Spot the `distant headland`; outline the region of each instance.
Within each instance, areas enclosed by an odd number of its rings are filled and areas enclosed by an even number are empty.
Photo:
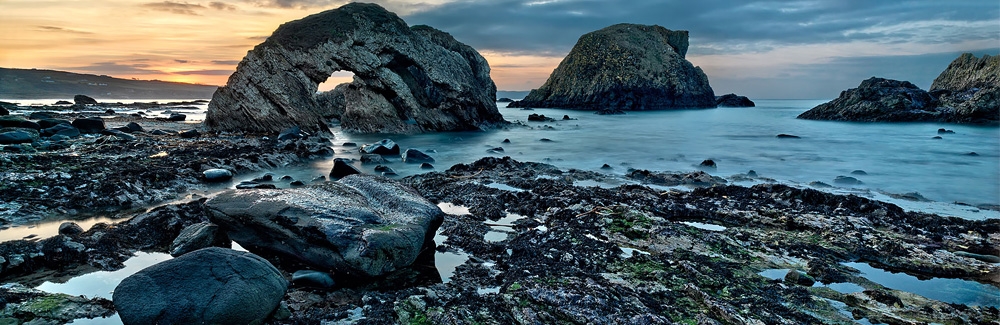
[[[133,80],[117,78],[105,75],[82,74],[55,70],[0,68],[0,98],[9,99],[47,99],[70,98],[78,94],[85,94],[92,97],[107,99],[201,99],[210,98],[218,86],[151,80]]]

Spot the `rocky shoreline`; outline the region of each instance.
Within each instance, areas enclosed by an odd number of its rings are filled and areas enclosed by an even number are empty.
[[[894,324],[935,322],[945,324],[998,322],[1000,311],[995,307],[947,303],[880,286],[842,263],[859,261],[894,271],[903,271],[925,277],[960,278],[997,287],[1000,267],[988,260],[997,256],[1000,228],[994,221],[974,221],[905,211],[893,205],[854,196],[843,196],[773,184],[744,187],[727,185],[713,177],[633,171],[634,179],[653,184],[689,184],[694,191],[660,190],[641,185],[624,185],[614,188],[573,186],[573,181],[602,180],[602,174],[504,158],[483,158],[473,163],[456,165],[445,171],[410,176],[400,180],[432,203],[449,203],[460,208],[447,210],[434,245],[426,247],[413,265],[373,279],[333,274],[336,285],[328,287],[293,281],[267,324],[316,324],[330,322],[373,324],[408,323],[690,323],[697,324],[742,323],[791,324],[823,322],[843,325],[857,319]],[[117,270],[135,251],[166,252],[185,227],[211,220],[203,198],[186,203],[161,206],[114,225],[100,224],[85,232],[0,243],[3,283],[4,302],[3,317],[60,323],[70,320],[53,316],[52,309],[75,308],[74,318],[101,317],[113,313],[114,305],[102,298],[88,299],[34,291],[24,288],[97,270]],[[293,279],[303,265],[268,257],[286,279]],[[436,268],[435,258],[460,257],[452,276]],[[863,289],[846,293],[811,283],[853,283]],[[768,269],[792,269],[784,280],[771,280],[757,274]],[[691,226],[692,222],[722,226],[711,230]],[[273,145],[264,141],[255,150]]]

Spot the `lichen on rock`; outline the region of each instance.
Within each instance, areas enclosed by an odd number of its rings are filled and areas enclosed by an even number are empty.
[[[714,93],[704,72],[685,59],[688,46],[688,31],[673,31],[657,25],[617,24],[581,36],[577,43],[544,84],[539,88],[531,91],[524,100],[511,103],[508,107],[550,107],[591,110],[657,110],[679,108],[707,108],[716,107]]]

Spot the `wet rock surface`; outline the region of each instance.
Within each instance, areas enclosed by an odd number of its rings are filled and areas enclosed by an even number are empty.
[[[612,188],[573,186],[576,181],[602,181],[607,175],[503,158],[484,158],[473,163],[456,165],[445,170],[407,177],[401,180],[430,202],[453,204],[439,229],[434,249],[424,249],[412,265],[375,279],[342,281],[341,274],[332,274],[333,286],[326,287],[325,271],[290,262],[287,254],[264,254],[287,280],[300,279],[285,292],[280,309],[265,324],[317,324],[331,322],[354,322],[362,324],[413,323],[663,323],[850,324],[861,318],[884,323],[992,323],[1000,321],[1000,311],[996,307],[945,303],[877,285],[841,262],[864,262],[883,269],[926,277],[958,278],[996,285],[1000,270],[996,263],[1000,226],[992,221],[977,221],[904,211],[897,206],[856,196],[844,196],[774,184],[743,187],[714,182],[694,185],[692,190],[661,189],[632,183]],[[165,252],[185,227],[209,219],[202,200],[156,208],[113,226],[102,223],[79,235],[0,243],[0,255],[4,260],[0,280],[34,286],[42,280],[100,269],[115,269],[137,249]],[[633,180],[654,185],[672,183],[656,180],[682,178],[665,172],[631,171]],[[793,269],[791,280],[764,278],[757,273],[770,269]],[[864,289],[845,294],[820,284],[852,283]],[[723,226],[713,231],[690,225],[696,223]],[[818,284],[806,286],[810,278]]]
[[[221,248],[205,248],[146,268],[124,279],[114,290],[113,302],[124,324],[250,324],[263,322],[277,308],[287,288],[288,283],[279,270],[266,260],[250,253]]]
[[[251,251],[267,256],[277,256],[290,262],[300,262],[348,276],[367,277],[381,276],[412,264],[441,222],[442,214],[440,209],[422,198],[406,186],[383,177],[368,175],[351,175],[334,182],[327,182],[300,188],[279,190],[241,190],[222,192],[205,203],[212,221],[225,229],[229,237]]]
[[[717,106],[722,107],[755,107],[755,103],[746,96],[740,96],[732,93],[724,95],[715,97]]]
[[[444,32],[423,25],[410,27],[399,17],[375,4],[352,3],[347,5],[283,24],[265,41],[254,48],[241,62],[227,84],[214,94],[208,108],[206,123],[213,130],[240,130],[258,132],[277,132],[288,127],[299,126],[306,130],[323,130],[326,119],[339,118],[344,130],[367,133],[417,133],[421,132],[477,130],[506,124],[495,105],[496,87],[489,75],[489,65],[478,52]],[[355,81],[319,96],[314,95],[319,85],[334,72],[346,69],[354,73]]]
[[[709,108],[716,107],[715,95],[704,72],[685,59],[688,46],[688,31],[672,31],[657,25],[617,24],[581,36],[574,47],[540,88],[531,91],[523,100],[513,102],[506,107],[542,107],[609,111],[654,110],[685,108]]]

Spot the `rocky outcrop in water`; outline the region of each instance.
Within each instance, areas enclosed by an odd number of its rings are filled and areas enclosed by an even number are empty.
[[[934,80],[929,93],[908,82],[873,77],[862,82],[859,87],[843,91],[839,97],[830,102],[819,105],[799,115],[803,119],[875,122],[935,121],[940,122],[982,124],[997,124],[1000,120],[1000,72],[1000,57],[985,55],[981,59],[967,53],[954,60],[945,71]]]
[[[657,25],[617,24],[583,35],[542,87],[531,91],[523,100],[511,103],[508,107],[548,107],[591,110],[656,110],[680,108],[707,108],[716,106],[715,96],[707,77],[702,70],[685,59],[688,46],[688,31],[672,31]]]
[[[247,54],[227,83],[215,93],[208,107],[206,123],[211,129],[265,132],[276,132],[296,125],[308,130],[323,129],[328,118],[339,118],[345,130],[357,132],[409,133],[439,131],[475,130],[505,123],[495,104],[496,86],[490,78],[488,62],[473,49],[457,41],[448,34],[427,26],[408,27],[402,19],[375,4],[352,3],[340,7],[283,24],[270,37]],[[351,70],[355,76],[353,82],[317,99],[317,85],[325,81],[334,71]]]
[[[843,91],[839,97],[830,102],[822,104],[799,115],[800,119],[854,121],[865,121],[869,122],[884,121],[928,121],[935,120],[938,114],[935,109],[938,104],[937,100],[928,93],[909,82],[872,77],[862,82],[859,87]]]
[[[731,93],[724,95],[720,96],[716,96],[716,102],[717,106],[722,107],[755,107],[755,103],[745,96],[739,96],[735,94]]]
[[[339,275],[360,276],[380,276],[412,264],[426,243],[430,241],[442,220],[442,211],[406,186],[382,177],[367,175],[350,175],[339,180],[301,188],[226,191],[204,203],[210,219],[228,232],[230,238],[252,252],[336,271]]]
[[[965,53],[956,59],[935,79],[930,88],[930,93],[939,99],[942,106],[952,109],[954,115],[949,122],[988,124],[996,124],[1000,118],[1000,56],[983,55],[980,59],[969,53]]]

